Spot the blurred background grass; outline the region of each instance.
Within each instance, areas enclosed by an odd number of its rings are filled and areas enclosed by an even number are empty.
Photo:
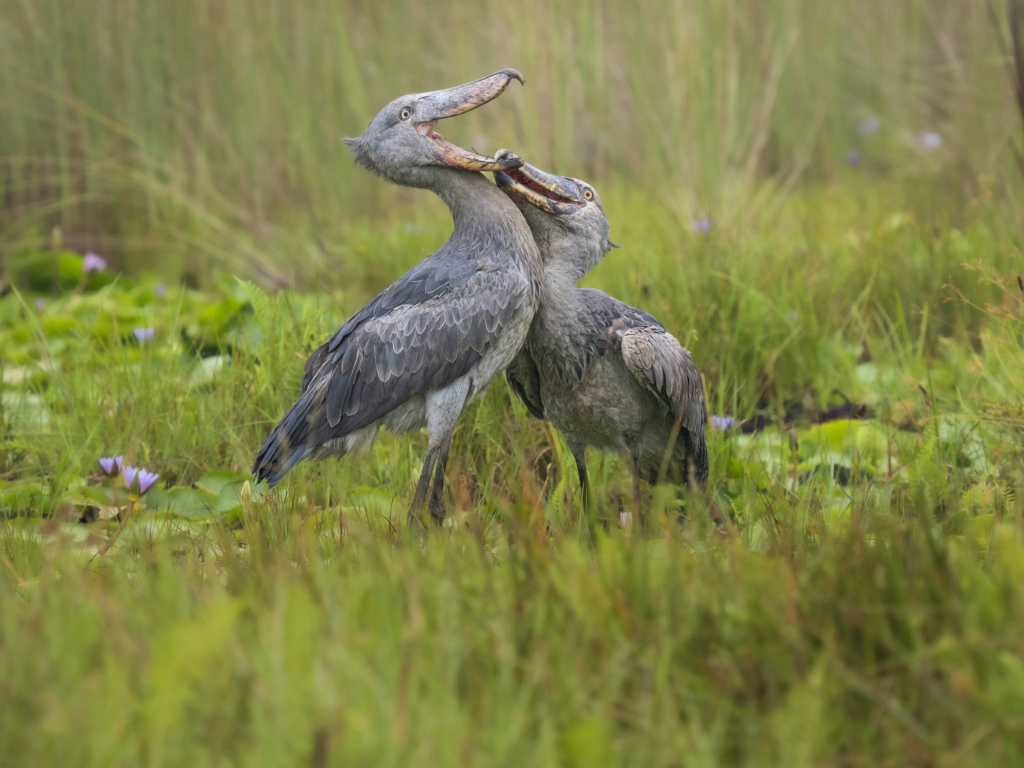
[[[168,279],[209,287],[220,272],[244,275],[269,288],[344,290],[342,309],[349,313],[440,244],[451,226],[446,209],[432,195],[387,186],[353,165],[340,138],[358,134],[384,103],[401,94],[460,83],[510,65],[527,77],[494,104],[446,124],[444,132],[459,143],[489,152],[507,146],[539,166],[584,178],[601,188],[616,240],[624,245],[588,281],[656,314],[690,346],[724,401],[743,410],[779,395],[838,387],[866,332],[880,325],[933,347],[940,335],[978,345],[983,307],[1002,293],[962,267],[973,261],[1011,272],[1020,248],[1022,179],[1012,159],[1020,123],[1011,82],[1004,7],[960,0],[727,2],[515,3],[318,2],[155,0],[0,0],[0,248],[7,274],[50,245],[104,254],[114,271],[157,271]],[[710,238],[692,232],[698,218],[715,222]],[[954,230],[976,227],[967,249]]]
[[[527,79],[495,104],[444,127],[452,139],[488,152],[509,146],[535,164],[610,187],[614,201],[643,194],[647,205],[688,225],[693,216],[708,216],[721,223],[772,223],[788,193],[802,180],[826,184],[846,179],[848,152],[858,152],[862,177],[933,180],[926,205],[939,198],[953,205],[987,190],[1015,203],[1020,197],[1020,180],[1002,174],[1010,166],[1009,141],[1019,124],[1001,41],[1002,9],[964,0],[821,2],[802,0],[707,2],[688,0],[613,3],[481,2],[437,5],[397,0],[375,2],[124,0],[0,0],[0,242],[47,237],[58,224],[66,246],[100,251],[133,268],[155,262],[202,277],[210,260],[270,282],[330,280],[332,270],[316,264],[342,254],[347,232],[365,220],[415,208],[440,217],[440,204],[419,193],[387,188],[352,165],[340,137],[356,135],[384,104],[398,95],[460,83],[506,66],[518,67]],[[939,134],[941,147],[924,147],[922,132]]]

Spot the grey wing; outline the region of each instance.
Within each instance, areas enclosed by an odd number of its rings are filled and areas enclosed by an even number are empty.
[[[516,356],[506,369],[506,379],[510,388],[522,401],[531,415],[539,419],[545,419],[541,392],[539,371],[532,356],[524,344]]]
[[[675,420],[692,432],[702,434],[706,419],[702,380],[689,352],[667,331],[657,318],[594,289],[579,289],[585,296],[585,304],[589,307],[598,349],[618,348],[626,365],[642,385],[654,393],[671,411]]]
[[[451,281],[421,301],[386,308],[379,316],[373,311],[381,297],[352,317],[330,341],[317,350],[307,363],[302,394],[267,439],[256,458],[253,469],[258,478],[277,483],[291,467],[320,445],[369,425],[418,394],[445,387],[468,372],[485,355],[524,304],[530,284],[515,264],[495,270],[480,269],[455,284]],[[408,289],[415,302],[417,286]]]
[[[660,328],[646,327],[625,328],[621,333],[621,352],[624,363],[637,379],[667,405],[677,423],[694,433],[702,433],[706,420],[702,380],[689,352],[679,344],[675,337]]]
[[[622,332],[631,328],[651,328],[665,332],[663,325],[654,316],[626,304],[596,289],[576,289],[583,299],[583,304],[588,310],[588,315],[585,321],[590,325],[589,332],[593,352],[603,355],[608,348],[619,348]]]
[[[265,440],[252,467],[258,478],[274,484],[321,444],[369,425],[424,391],[444,387],[467,373],[501,335],[524,302],[529,286],[515,251],[505,251],[500,257],[479,247],[454,254],[444,247],[418,264],[353,315],[329,341],[317,349],[306,362],[301,396]]]
[[[332,432],[343,434],[366,426],[421,392],[443,388],[468,372],[486,353],[518,311],[527,293],[526,279],[515,267],[500,270],[477,272],[462,284],[420,304],[400,306],[379,317],[368,318],[332,351],[328,350],[321,365],[311,377],[311,387],[319,380],[323,389],[327,424]]]
[[[312,354],[305,364],[301,390],[305,393],[323,365],[334,363],[340,348],[365,325],[386,316],[395,310],[410,306],[419,306],[466,286],[482,272],[486,273],[495,266],[485,258],[462,258],[453,262],[444,247],[414,267],[349,318],[335,334]]]

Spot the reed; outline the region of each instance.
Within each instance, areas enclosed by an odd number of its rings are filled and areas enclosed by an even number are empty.
[[[865,174],[889,177],[929,175],[957,195],[978,191],[980,175],[992,177],[999,195],[1019,195],[1016,178],[1003,178],[1018,117],[998,31],[983,3],[873,0],[823,4],[806,0],[707,2],[688,0],[613,3],[485,2],[436,6],[393,0],[373,4],[227,0],[214,4],[185,0],[1,0],[0,16],[0,183],[4,198],[0,243],[31,234],[45,238],[60,224],[65,244],[104,249],[123,261],[148,261],[171,254],[179,271],[211,257],[230,268],[263,263],[273,281],[307,241],[344,239],[347,222],[407,205],[432,207],[420,197],[385,188],[353,167],[339,139],[357,133],[385,102],[400,94],[454,84],[511,64],[525,72],[527,86],[445,128],[457,140],[487,151],[509,146],[536,164],[600,183],[616,181],[659,194],[685,222],[696,215],[757,224],[771,218],[796,182],[842,179],[848,151],[858,151]],[[929,152],[919,140],[925,130],[939,134],[943,146]],[[858,124],[877,119],[878,134],[859,135]]]

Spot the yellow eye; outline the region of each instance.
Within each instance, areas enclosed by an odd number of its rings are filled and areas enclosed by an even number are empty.
[[[584,191],[584,195],[585,199],[589,201],[592,200],[594,196],[592,191],[588,189]]]
[[[403,120],[408,120],[411,115],[411,112],[409,108],[403,108],[400,113],[400,118]]]

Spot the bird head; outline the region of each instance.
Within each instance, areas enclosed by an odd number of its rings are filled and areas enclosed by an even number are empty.
[[[530,227],[539,248],[544,257],[546,268],[558,261],[568,261],[577,274],[577,279],[594,267],[609,250],[619,247],[609,239],[610,226],[599,195],[593,186],[582,180],[550,174],[524,163],[519,169],[495,172],[494,177],[497,184],[519,207]]]
[[[466,84],[443,90],[403,96],[384,107],[360,137],[345,139],[357,162],[372,172],[388,181],[405,186],[429,187],[436,176],[430,170],[440,166],[472,171],[499,171],[512,170],[522,165],[522,160],[507,150],[499,150],[494,157],[487,157],[460,148],[435,131],[437,121],[466,113],[498,97],[514,79],[523,82],[520,73],[513,69],[504,69],[489,76]]]

